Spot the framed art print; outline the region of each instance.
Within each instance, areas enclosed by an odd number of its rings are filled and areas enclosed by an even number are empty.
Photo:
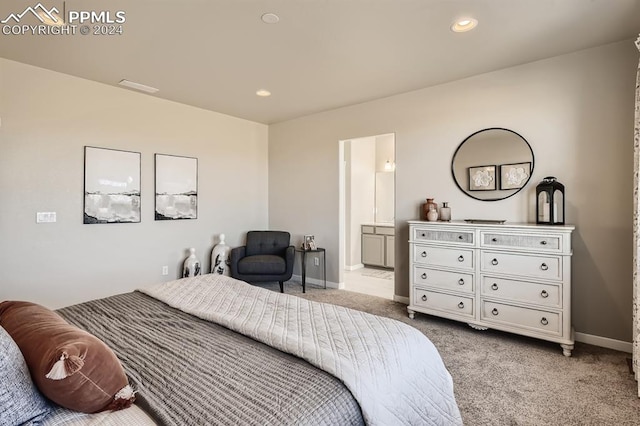
[[[155,220],[164,220],[197,219],[197,165],[197,158],[159,154],[155,154]]]
[[[141,153],[85,146],[84,165],[84,224],[127,223],[135,223],[140,222],[141,204],[140,165]]]
[[[524,163],[506,164],[500,165],[500,190],[518,189],[522,188],[529,180],[531,173],[531,162],[522,162]]]
[[[469,167],[469,191],[487,191],[496,190],[496,165],[491,165],[489,166],[481,166]]]

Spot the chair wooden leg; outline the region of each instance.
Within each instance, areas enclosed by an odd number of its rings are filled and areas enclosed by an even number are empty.
[[[283,281],[279,281],[280,287],[281,294],[282,293],[284,293],[283,288],[284,284]]]

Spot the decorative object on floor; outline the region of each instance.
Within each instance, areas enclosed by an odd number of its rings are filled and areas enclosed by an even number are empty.
[[[422,205],[422,220],[428,220],[428,214],[431,209],[433,209],[437,210],[438,206],[437,207],[437,203],[434,202],[434,198],[427,198],[425,202]]]
[[[295,248],[290,243],[290,233],[283,231],[248,231],[246,238],[246,245],[231,249],[230,261],[231,277],[248,282],[260,282],[279,281],[280,291],[284,293],[284,281],[288,281],[292,276],[295,257]]]
[[[555,225],[563,225],[565,222],[565,206],[564,185],[557,181],[555,177],[550,176],[544,178],[542,182],[537,185],[536,190],[536,215],[538,224]]]
[[[504,199],[512,196],[519,192],[528,182],[534,167],[534,156],[530,145],[521,135],[511,130],[502,128],[488,128],[476,132],[467,137],[457,148],[452,158],[451,167],[453,177],[456,184],[461,191],[472,198],[484,201],[492,201]],[[516,168],[513,178],[515,182],[499,189],[497,182],[501,174],[495,166],[490,171],[478,169],[478,164],[495,165],[503,165],[505,173],[509,173],[512,165]],[[503,184],[507,183],[510,179],[503,179]],[[529,163],[529,167],[523,166]],[[526,171],[526,179],[523,177]]]
[[[85,146],[84,191],[84,224],[121,223],[140,223],[140,202],[141,198],[140,173],[140,153],[110,149]]]
[[[520,189],[529,181],[530,175],[531,163],[527,162],[526,163],[508,164],[504,164],[500,165],[500,189],[505,190]]]
[[[496,190],[496,165],[491,165],[489,166],[481,166],[469,167],[469,191],[492,191]]]
[[[314,235],[305,235],[303,244],[302,249],[305,250],[315,250],[316,248],[315,239]]]
[[[189,256],[185,260],[183,266],[183,278],[196,276],[201,274],[201,265],[198,259],[195,254],[195,248],[189,248]]]
[[[219,238],[220,240],[218,244],[213,247],[211,258],[211,271],[209,272],[223,275],[230,276],[230,253],[231,249],[225,242],[225,234],[220,234]]]
[[[451,209],[448,205],[448,202],[443,202],[443,204],[441,208],[440,209],[439,216],[440,214],[439,220],[449,222],[451,219]]]
[[[197,158],[159,154],[155,154],[155,220],[197,219]]]

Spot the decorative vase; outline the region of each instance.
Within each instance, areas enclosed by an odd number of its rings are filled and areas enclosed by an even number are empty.
[[[440,220],[449,222],[451,219],[451,209],[452,208],[448,207],[448,202],[443,202],[439,212],[440,214]]]
[[[422,208],[422,216],[423,214],[422,220],[429,220],[428,218],[428,214],[430,210],[435,209],[437,216],[437,203],[435,203],[433,198],[427,198],[425,203],[423,203]]]
[[[195,254],[195,248],[190,248],[189,250],[190,254],[189,255],[184,262],[183,269],[183,278],[189,277],[193,277],[201,274],[201,265]]]
[[[427,214],[427,220],[430,221],[437,221],[438,219],[438,211],[435,207],[431,206]]]
[[[228,245],[225,244],[225,234],[220,234],[220,240],[218,244],[214,246],[211,256],[211,273],[222,275],[230,276],[230,256],[229,256],[231,249]]]

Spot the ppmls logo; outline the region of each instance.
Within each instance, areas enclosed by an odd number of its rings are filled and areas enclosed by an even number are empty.
[[[40,2],[36,6],[32,7],[27,7],[22,13],[18,14],[12,13],[5,19],[0,22],[0,23],[4,24],[8,24],[12,19],[16,24],[20,22],[23,17],[29,13],[35,16],[41,23],[46,24],[49,22],[56,24],[63,22],[59,15],[59,10],[53,6],[49,11]]]
[[[126,11],[102,11],[70,10],[65,14],[65,3],[63,2],[63,14],[55,6],[48,9],[40,2],[34,6],[29,6],[20,13],[11,13],[4,19],[0,21],[3,26],[1,31],[5,35],[74,35],[78,32],[83,35],[121,35],[123,31],[123,25],[126,20]],[[37,18],[36,22],[33,17]]]

